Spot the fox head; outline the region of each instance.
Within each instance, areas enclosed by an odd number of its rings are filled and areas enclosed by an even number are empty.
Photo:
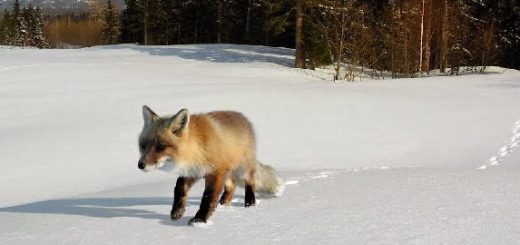
[[[188,126],[190,119],[190,115],[187,109],[180,110],[177,114],[172,117],[160,117],[145,105],[143,109],[144,126],[139,138],[139,149],[141,156],[138,162],[138,168],[144,171],[149,171],[156,168],[161,168],[165,166],[165,164],[174,164],[178,161],[180,154],[180,145],[188,133]]]

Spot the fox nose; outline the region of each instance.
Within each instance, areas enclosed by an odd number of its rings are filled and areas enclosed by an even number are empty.
[[[142,170],[145,168],[145,164],[143,162],[139,161],[138,164],[138,168]]]

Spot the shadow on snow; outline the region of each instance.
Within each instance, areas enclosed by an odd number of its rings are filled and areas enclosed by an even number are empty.
[[[162,197],[145,197],[141,198],[88,198],[66,199],[58,199],[42,201],[2,208],[0,208],[0,212],[36,214],[54,214],[75,215],[98,218],[113,218],[124,217],[148,219],[155,219],[166,225],[185,226],[192,217],[186,216],[174,222],[170,220],[169,213],[158,213],[140,208],[142,206],[152,206],[159,205],[170,206],[172,203],[172,198]],[[200,198],[190,198],[187,203],[187,206],[200,205]],[[231,206],[243,206],[238,203],[232,203]]]
[[[96,47],[96,49],[129,49],[152,55],[163,56],[177,56],[181,58],[200,61],[206,61],[220,63],[241,63],[262,62],[273,63],[289,67],[293,67],[294,63],[294,49],[260,46],[225,44],[205,44],[183,45],[161,46],[146,46],[127,44],[121,45],[111,45]]]

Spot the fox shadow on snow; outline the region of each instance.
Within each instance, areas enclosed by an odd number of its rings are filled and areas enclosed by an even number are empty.
[[[191,217],[186,215],[177,221],[170,221],[169,212],[165,213],[158,213],[140,208],[140,206],[161,205],[168,206],[172,206],[172,198],[162,197],[144,197],[142,198],[88,198],[66,199],[58,199],[42,201],[2,208],[0,208],[0,212],[19,213],[25,213],[77,215],[82,216],[100,218],[108,218],[127,217],[159,220],[161,224],[179,226],[186,226]],[[188,200],[186,206],[199,206],[200,202],[200,198],[195,197]],[[231,206],[238,206],[242,207],[241,203],[232,203]]]

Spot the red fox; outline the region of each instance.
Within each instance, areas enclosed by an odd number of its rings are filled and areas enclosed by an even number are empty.
[[[205,178],[205,188],[199,209],[194,218],[189,221],[189,225],[200,222],[206,222],[218,204],[230,205],[237,184],[245,188],[245,207],[255,205],[255,192],[271,195],[277,195],[282,192],[283,184],[282,180],[273,168],[259,162],[256,158],[256,142],[252,125],[246,117],[239,112],[227,111],[217,111],[204,114],[197,114],[191,115],[187,109],[182,109],[175,115],[171,117],[160,117],[147,106],[143,106],[144,127],[139,137],[139,148],[141,155],[137,167],[145,172],[154,169],[172,168],[179,174],[174,191],[174,198],[171,213],[171,220],[177,220],[183,216],[187,199],[187,194],[192,185],[200,178]],[[224,190],[219,201],[218,196]]]

